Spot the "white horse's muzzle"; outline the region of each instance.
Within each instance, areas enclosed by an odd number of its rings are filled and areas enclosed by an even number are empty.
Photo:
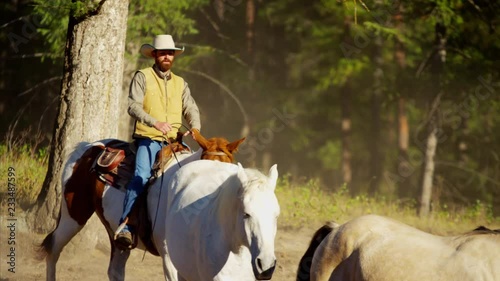
[[[263,259],[257,258],[252,262],[252,265],[255,277],[258,280],[269,280],[272,278],[276,265],[276,258],[274,258],[266,263]]]

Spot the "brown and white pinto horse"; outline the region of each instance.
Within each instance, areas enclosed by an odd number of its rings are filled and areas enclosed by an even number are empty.
[[[104,146],[110,144],[125,143],[117,140],[104,140],[93,143],[80,143],[71,154],[65,165],[62,177],[63,197],[58,221],[55,230],[48,234],[41,245],[41,250],[45,254],[46,264],[46,280],[56,280],[56,264],[63,248],[83,227],[95,211],[105,227],[111,242],[111,256],[108,271],[108,280],[125,280],[125,265],[130,253],[129,249],[124,251],[117,249],[112,241],[122,211],[125,192],[124,188],[119,189],[106,184],[101,180],[93,167]],[[181,166],[193,161],[201,159],[216,160],[223,162],[233,162],[233,154],[245,138],[230,143],[222,138],[205,139],[197,130],[193,130],[193,134],[201,149],[194,153],[186,153],[182,145],[178,143],[171,144],[171,149],[163,149],[160,157],[168,159],[175,150],[176,160],[170,161],[163,170],[163,174],[152,183],[147,194],[147,208],[149,219],[153,225],[153,229],[149,231],[152,241],[137,241],[137,248],[146,249],[164,259],[168,256],[164,232],[165,213],[168,191],[162,190],[167,184],[169,179]],[[167,280],[176,280],[170,277],[169,270],[164,262],[164,273]]]
[[[442,281],[453,281],[457,280],[466,281],[500,281],[500,230],[490,230],[484,227],[480,227],[466,234],[451,237],[433,235],[419,230],[397,221],[376,215],[365,215],[352,220],[342,225],[328,225],[317,231],[312,240],[311,245],[302,259],[297,274],[297,281],[309,280],[320,281],[338,281],[342,280],[361,281],[392,281],[396,280],[415,281],[425,280]]]

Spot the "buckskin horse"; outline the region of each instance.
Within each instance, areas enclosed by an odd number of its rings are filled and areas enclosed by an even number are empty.
[[[274,243],[280,209],[275,193],[276,181],[278,176],[277,165],[272,165],[267,176],[254,169],[244,169],[240,164],[236,165],[228,163],[201,160],[184,165],[172,178],[167,189],[168,196],[166,223],[166,240],[170,259],[179,281],[202,281],[213,280],[218,281],[227,280],[242,281],[271,280],[276,264],[276,258],[274,250]]]
[[[92,143],[80,143],[70,155],[64,167],[62,178],[63,199],[56,228],[46,236],[41,245],[41,251],[45,254],[46,264],[46,280],[52,281],[56,280],[56,264],[63,248],[83,227],[95,211],[105,228],[111,243],[111,256],[108,268],[108,280],[125,280],[125,264],[130,254],[129,250],[120,250],[113,244],[114,236],[123,207],[123,203],[127,178],[133,170],[134,157],[133,153],[128,153],[121,165],[114,169],[115,174],[99,172],[99,167],[95,167],[105,147],[123,148],[127,149],[130,144],[117,140],[104,140]],[[181,141],[167,145],[159,152],[155,166],[159,175],[149,186],[149,191],[144,193],[143,199],[138,198],[130,216],[139,229],[133,245],[140,249],[145,249],[155,255],[160,256],[164,259],[168,255],[164,239],[166,200],[168,192],[164,190],[169,178],[182,166],[190,162],[201,159],[217,160],[224,162],[233,162],[233,155],[244,138],[230,143],[225,139],[221,138],[206,139],[196,130],[191,131],[201,148],[193,153],[187,150]],[[144,203],[147,195],[147,202],[144,208],[139,207],[139,200]],[[169,270],[164,263],[164,271],[166,277]],[[140,224],[145,221],[150,222],[149,227]],[[143,210],[147,208],[147,216]],[[122,187],[113,187],[118,185]]]
[[[500,230],[491,230],[484,227],[480,227],[470,232],[456,236],[439,236],[430,234],[391,219],[374,215],[366,215],[354,219],[342,225],[326,225],[316,232],[306,253],[302,259],[297,274],[297,280],[334,281],[340,280],[363,281],[392,281],[396,280],[415,281],[427,280],[440,281],[453,281],[457,280],[466,281],[500,281]]]

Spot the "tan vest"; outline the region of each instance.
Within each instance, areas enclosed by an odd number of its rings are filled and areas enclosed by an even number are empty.
[[[182,96],[184,89],[184,79],[171,72],[171,77],[167,82],[165,88],[165,80],[159,77],[158,76],[152,67],[140,70],[145,75],[146,87],[143,105],[143,110],[158,121],[170,123],[173,127],[172,131],[168,132],[167,135],[170,138],[175,138],[179,127],[182,122]],[[153,127],[151,127],[139,121],[136,121],[134,135],[136,137],[145,137],[159,141],[163,140],[162,133]]]

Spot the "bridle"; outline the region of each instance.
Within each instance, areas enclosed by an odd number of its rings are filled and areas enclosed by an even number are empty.
[[[230,157],[229,156],[227,153],[219,151],[215,152],[204,151],[202,154],[203,157],[203,155],[218,156],[226,156]]]
[[[231,162],[233,161],[232,155],[229,154],[222,151],[217,151],[213,152],[207,151],[203,151],[201,157],[203,158],[205,156],[215,156],[228,157]]]

